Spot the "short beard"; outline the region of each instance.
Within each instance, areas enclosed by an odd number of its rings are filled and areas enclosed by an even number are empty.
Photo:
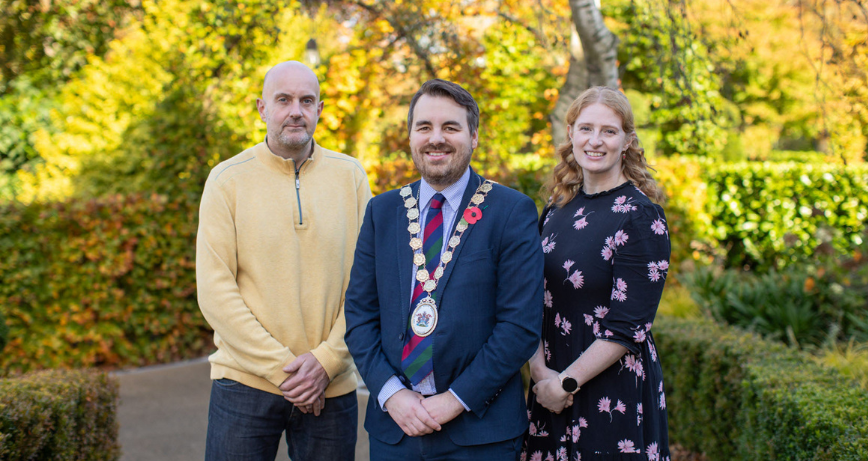
[[[433,186],[438,186],[447,187],[458,181],[467,169],[470,163],[472,156],[472,149],[460,167],[440,173],[433,171],[429,171],[426,164],[421,161],[417,162],[414,158],[414,163],[417,169],[426,182]],[[420,149],[420,155],[424,156],[424,149]],[[454,150],[450,155],[459,155]]]
[[[304,147],[311,141],[312,137],[311,133],[305,132],[304,137],[298,138],[292,137],[285,134],[282,132],[277,137],[276,141],[286,148],[294,150],[299,149]]]

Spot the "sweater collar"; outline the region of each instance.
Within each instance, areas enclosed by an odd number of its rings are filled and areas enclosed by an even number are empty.
[[[317,144],[315,140],[312,140],[313,150],[310,156],[305,160],[296,165],[295,161],[291,159],[285,159],[274,154],[270,149],[265,141],[255,146],[255,154],[258,160],[265,165],[277,171],[285,174],[294,176],[296,172],[296,167],[300,171],[307,171],[315,167],[316,164],[321,162],[322,154],[322,148]]]

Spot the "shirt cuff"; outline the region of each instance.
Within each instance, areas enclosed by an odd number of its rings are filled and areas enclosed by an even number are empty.
[[[471,410],[458,395],[454,392],[452,388],[448,388],[449,392],[455,397],[464,408],[467,411],[471,411]]]
[[[392,396],[399,391],[406,388],[404,385],[396,375],[392,375],[382,387],[380,392],[377,397],[380,406],[383,412],[387,412],[385,405],[386,401]]]

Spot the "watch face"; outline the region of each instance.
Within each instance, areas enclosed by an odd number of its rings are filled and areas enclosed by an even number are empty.
[[[562,381],[562,386],[563,390],[569,393],[575,392],[578,388],[577,382],[574,378],[570,377],[565,377]]]

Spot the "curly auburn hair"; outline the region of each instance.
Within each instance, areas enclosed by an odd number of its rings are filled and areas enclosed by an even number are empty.
[[[582,110],[595,103],[600,103],[614,111],[622,121],[622,128],[627,135],[632,137],[621,164],[622,174],[654,202],[662,203],[665,197],[648,170],[655,171],[648,164],[644,155],[644,149],[640,147],[638,137],[635,132],[635,124],[631,106],[625,95],[618,90],[606,87],[597,86],[584,91],[570,106],[566,115],[566,124],[570,126],[574,124]],[[569,138],[556,149],[560,161],[554,169],[553,176],[548,186],[551,202],[556,207],[562,207],[574,198],[583,185],[583,171],[575,159],[571,140]]]

